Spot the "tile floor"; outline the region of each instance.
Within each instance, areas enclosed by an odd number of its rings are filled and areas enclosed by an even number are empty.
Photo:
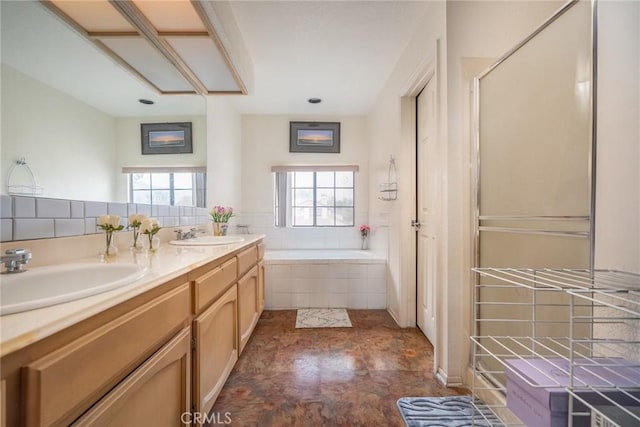
[[[404,426],[396,406],[396,399],[406,396],[445,396],[463,394],[465,390],[442,387],[431,375],[433,359],[431,345],[417,328],[399,328],[386,310],[348,310],[353,328],[295,329],[296,310],[264,311],[249,342],[220,394],[212,411],[222,420],[230,419],[232,426]]]

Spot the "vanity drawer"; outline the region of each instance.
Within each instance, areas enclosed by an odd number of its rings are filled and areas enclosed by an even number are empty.
[[[23,376],[25,391],[24,420],[27,426],[68,424],[127,375],[164,342],[170,334],[187,324],[190,310],[189,285],[186,283],[108,323],[92,332],[45,356],[23,367]]]
[[[200,312],[209,305],[217,298],[225,292],[229,285],[236,281],[238,274],[238,259],[234,257],[205,274],[194,280],[194,313],[196,314]]]
[[[159,350],[130,375],[72,424],[72,427],[107,426],[173,426],[180,425],[181,416],[191,410],[190,403],[191,335],[190,328],[185,328]]]
[[[248,248],[241,252],[237,255],[238,263],[238,276],[240,277],[256,263],[258,259],[258,249],[255,245]]]
[[[258,258],[259,260],[264,258],[264,256],[266,245],[263,243],[261,243],[257,245],[258,251]]]

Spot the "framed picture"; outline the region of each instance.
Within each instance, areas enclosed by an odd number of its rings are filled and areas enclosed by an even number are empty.
[[[192,134],[192,122],[184,122],[180,123],[141,123],[141,132],[142,154],[170,154],[193,153]]]
[[[340,153],[340,122],[290,122],[290,152],[323,153]]]

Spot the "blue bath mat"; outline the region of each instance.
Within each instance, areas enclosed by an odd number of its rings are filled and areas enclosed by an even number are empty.
[[[407,427],[455,427],[478,426],[482,427],[503,426],[499,419],[485,406],[477,400],[474,401],[479,410],[472,407],[470,396],[453,396],[451,397],[404,397],[397,400],[397,405]]]

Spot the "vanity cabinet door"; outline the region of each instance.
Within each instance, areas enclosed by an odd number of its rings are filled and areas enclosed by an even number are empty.
[[[24,418],[26,426],[67,425],[100,399],[166,342],[171,335],[188,324],[190,305],[189,284],[184,284],[104,325],[96,330],[41,358],[30,363],[23,368]]]
[[[74,423],[71,426],[179,426],[189,423],[191,376],[191,328],[185,328],[166,344]]]
[[[258,266],[256,265],[238,281],[238,309],[239,313],[238,320],[240,331],[239,339],[240,353],[242,352],[251,335],[258,321],[259,315],[259,293]]]
[[[258,263],[258,319],[264,310],[265,304],[265,265],[263,260]]]
[[[234,284],[210,307],[195,319],[193,324],[194,336],[196,340],[194,355],[194,401],[195,411],[208,414],[238,358],[238,326],[237,322],[238,304],[237,285]]]

